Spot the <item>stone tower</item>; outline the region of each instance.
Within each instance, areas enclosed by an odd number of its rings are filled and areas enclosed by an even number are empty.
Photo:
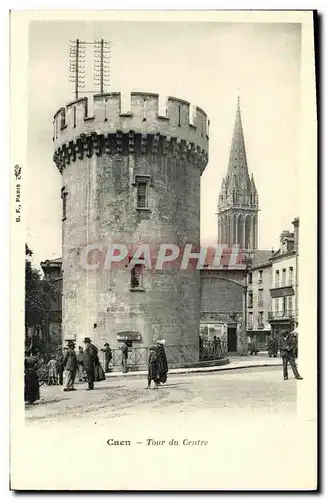
[[[79,99],[58,110],[54,117],[54,160],[62,175],[63,227],[63,338],[75,338],[78,345],[86,335],[101,347],[106,340],[115,348],[126,335],[133,341],[133,347],[149,346],[156,338],[164,338],[167,345],[192,345],[192,360],[198,351],[200,304],[200,271],[185,272],[175,266],[158,271],[141,263],[129,268],[129,253],[124,265],[109,268],[100,265],[92,270],[81,265],[81,257],[87,245],[96,245],[98,258],[93,251],[91,261],[98,264],[105,253],[107,242],[119,243],[133,249],[144,243],[150,244],[152,250],[164,243],[175,244],[182,248],[187,242],[198,248],[200,241],[200,178],[208,161],[208,122],[206,114],[199,108],[195,108],[194,121],[190,123],[190,104],[180,99],[168,98],[166,116],[159,116],[159,95],[135,92],[130,95],[130,113],[121,113],[121,95],[117,93],[93,96],[93,115],[89,115],[87,98]]]
[[[255,184],[253,174],[249,177],[241,116],[240,104],[240,100],[238,97],[236,116],[230,153],[227,174],[223,179],[218,200],[218,243],[222,244],[226,244],[230,247],[238,244],[241,249],[256,250],[258,247],[258,195]]]

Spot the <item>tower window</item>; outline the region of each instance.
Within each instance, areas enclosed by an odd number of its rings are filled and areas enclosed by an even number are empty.
[[[64,186],[61,190],[62,208],[62,220],[63,222],[66,218],[67,199],[66,201],[66,199],[68,194]]]
[[[65,127],[66,123],[65,122],[65,109],[62,109],[60,113],[60,127],[61,129]]]
[[[76,107],[74,107],[73,110],[73,126],[75,129],[76,125]]]
[[[132,290],[139,289],[143,289],[143,267],[145,267],[141,264],[137,264],[132,268],[131,273],[131,288]]]
[[[137,207],[140,208],[146,208],[147,206],[147,184],[144,182],[139,182],[137,185]]]
[[[136,187],[136,208],[140,210],[149,210],[148,204],[149,200],[149,187],[151,184],[151,176],[145,175],[136,175],[134,182],[132,185]]]
[[[181,126],[181,108],[182,107],[178,106],[178,126]]]

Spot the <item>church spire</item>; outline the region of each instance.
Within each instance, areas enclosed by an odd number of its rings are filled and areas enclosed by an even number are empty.
[[[229,157],[227,173],[223,180],[218,200],[218,242],[230,245],[231,246],[236,244],[245,249],[256,249],[258,241],[258,222],[257,217],[258,209],[258,196],[253,175],[249,176],[241,113],[240,98],[238,95],[235,121]]]

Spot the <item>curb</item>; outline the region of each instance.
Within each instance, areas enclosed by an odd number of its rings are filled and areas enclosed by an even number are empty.
[[[282,363],[275,364],[265,363],[261,364],[256,363],[252,364],[245,364],[234,366],[229,366],[228,364],[214,367],[199,368],[180,370],[182,371],[176,371],[173,369],[168,372],[168,376],[171,375],[178,375],[197,374],[201,373],[205,374],[210,373],[214,373],[224,371],[240,370],[250,368],[283,367]],[[131,377],[147,377],[147,371],[136,371],[134,372],[129,372],[125,374],[115,372],[110,373],[106,373],[106,379],[114,378],[125,379]],[[117,373],[117,375],[112,374]]]

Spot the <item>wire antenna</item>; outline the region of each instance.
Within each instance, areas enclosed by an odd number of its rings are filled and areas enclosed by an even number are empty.
[[[94,85],[99,86],[100,94],[104,94],[104,88],[110,86],[110,73],[111,51],[111,42],[107,42],[102,39],[99,41],[94,41]]]
[[[78,99],[79,91],[80,89],[84,88],[85,84],[85,42],[83,42],[78,39],[69,42],[69,81],[74,84],[75,89],[74,90],[75,94],[75,98]]]

